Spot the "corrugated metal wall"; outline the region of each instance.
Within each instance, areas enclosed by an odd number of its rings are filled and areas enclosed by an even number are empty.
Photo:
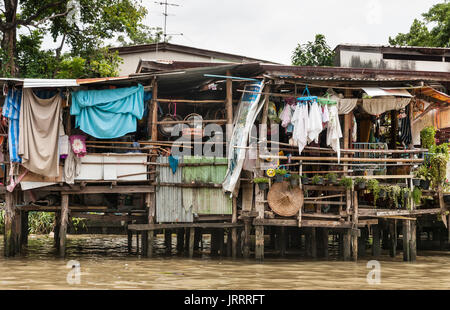
[[[156,222],[193,222],[192,208],[183,208],[182,187],[166,186],[156,186]],[[157,170],[159,174],[157,180],[162,183],[182,183],[182,170],[180,166],[174,175],[170,167],[161,166],[157,166]],[[161,157],[157,158],[157,163],[168,163],[168,157]],[[178,163],[182,163],[181,157]]]
[[[212,215],[219,214],[232,214],[232,200],[222,192],[222,188],[182,188],[184,208],[192,208],[193,212],[200,215],[203,214]],[[203,183],[213,183],[218,184],[222,183],[226,175],[227,165],[222,165],[216,166],[213,165],[209,166],[203,166],[183,167],[183,182],[186,183],[198,182]],[[183,162],[186,163],[227,163],[227,158],[197,157],[184,157]]]

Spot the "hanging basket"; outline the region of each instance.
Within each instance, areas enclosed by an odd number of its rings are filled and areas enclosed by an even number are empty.
[[[267,199],[270,207],[274,213],[278,215],[287,217],[297,215],[300,209],[303,205],[304,199],[303,191],[298,187],[291,187],[288,182],[281,183],[274,183],[269,191]]]

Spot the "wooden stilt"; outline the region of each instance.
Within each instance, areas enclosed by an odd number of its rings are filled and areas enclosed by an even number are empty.
[[[170,255],[172,250],[172,231],[169,229],[165,229],[164,232],[164,238],[165,250],[166,254]]]
[[[211,234],[211,256],[217,256],[219,253],[219,246],[220,248],[219,241],[219,233],[217,229],[214,229]]]
[[[250,256],[250,238],[251,224],[251,220],[247,218],[244,221],[244,243],[243,254],[244,258],[249,258]]]
[[[264,258],[264,226],[255,226],[255,258],[258,260],[263,260]]]
[[[55,248],[59,251],[59,247],[60,241],[59,242],[60,232],[61,213],[60,211],[56,211],[55,213],[54,226],[54,244]]]
[[[195,241],[194,243],[195,237],[195,227],[194,229],[193,227],[189,229],[189,258],[193,258],[194,252],[194,247]]]
[[[390,245],[390,256],[392,257],[396,257],[397,239],[397,225],[396,220],[393,220],[393,221],[389,223],[389,227]]]
[[[404,220],[402,224],[403,246],[403,260],[406,261],[410,261],[410,241],[411,237],[410,233],[410,224],[408,220]]]
[[[223,257],[227,256],[226,255],[225,251],[224,234],[224,229],[219,229],[218,232],[219,251],[219,255]]]
[[[312,227],[314,228],[311,228],[311,257],[313,258],[317,258],[317,243],[316,232],[316,228]]]
[[[194,243],[194,250],[199,250],[201,249],[202,237],[202,228],[198,228],[195,230]]]
[[[373,226],[372,227],[372,255],[375,257],[379,257],[381,254],[381,230],[379,226],[380,225],[375,225]]]
[[[22,252],[22,212],[16,208],[15,210],[15,214],[13,227],[14,233],[13,235],[15,239],[14,240],[14,253],[17,254]]]
[[[59,253],[60,257],[64,257],[65,256],[66,244],[66,239],[67,229],[69,214],[69,197],[66,193],[62,195],[61,204],[61,216],[60,233],[59,231],[60,236],[59,241],[60,239]]]
[[[5,223],[4,242],[4,254],[6,257],[15,256],[15,245],[14,243],[15,239],[14,230],[15,214],[16,216],[15,207],[15,198],[13,194],[9,192],[6,192],[5,197],[5,210],[4,219]]]
[[[226,244],[226,256],[228,257],[232,257],[232,232],[230,229],[227,234],[226,232],[227,239]]]
[[[149,231],[142,231],[141,234],[141,245],[142,249],[140,254],[145,257],[147,257],[148,253],[148,235]],[[151,230],[150,233],[152,232]]]
[[[136,231],[136,254],[139,255],[140,251],[140,232]]]
[[[360,257],[364,257],[366,254],[366,249],[368,236],[368,232],[366,228],[359,230],[361,231],[361,235],[358,239],[358,256]]]
[[[353,193],[353,218],[352,225],[353,223],[352,236],[352,252],[353,260],[357,262],[358,256],[358,239],[360,231],[357,227],[358,227],[358,194],[355,190]]]
[[[231,229],[232,235],[231,233],[232,247],[232,257],[234,260],[237,256],[237,247],[238,241],[237,228],[233,228]],[[237,199],[234,195],[233,197],[232,202],[232,223],[237,223]]]
[[[286,227],[280,227],[280,231],[279,240],[278,239],[279,245],[280,255],[281,257],[285,257],[286,249],[286,241],[287,243],[286,236]]]
[[[416,262],[417,254],[417,244],[416,239],[417,235],[416,230],[416,221],[409,221],[410,223],[410,234],[411,238],[409,244],[410,250],[409,248],[410,254],[410,261],[414,262],[415,260]]]
[[[343,235],[343,257],[344,261],[349,261],[351,257],[351,242],[352,230],[350,229],[346,229],[344,234]]]
[[[152,258],[154,254],[154,248],[155,232],[154,230],[150,230],[149,232],[148,230],[147,245],[147,257]]]
[[[181,254],[183,252],[184,246],[184,229],[182,228],[178,229],[177,230],[177,250],[178,254]]]
[[[188,255],[189,253],[189,249],[190,233],[189,228],[184,228],[185,233],[184,237],[185,235],[185,243],[184,252],[183,250],[184,254],[184,255]]]
[[[321,234],[322,240],[322,254],[324,258],[328,259],[329,255],[328,247],[329,239],[329,230],[326,228],[322,228],[322,236]]]
[[[128,230],[127,231],[127,243],[128,253],[131,254],[132,252],[132,231]]]

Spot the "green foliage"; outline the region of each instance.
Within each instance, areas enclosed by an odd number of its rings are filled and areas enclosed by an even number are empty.
[[[296,174],[291,174],[290,177],[290,179],[294,179],[295,180],[300,179],[300,175]]]
[[[422,196],[422,192],[419,187],[414,187],[412,194],[412,197],[415,204],[420,204],[421,202]]]
[[[401,194],[402,189],[397,185],[386,186],[386,191],[388,195],[388,196],[392,201],[397,209],[398,207],[398,201]]]
[[[309,41],[305,44],[298,44],[293,54],[291,59],[293,65],[306,66],[332,66],[334,62],[334,58],[335,54],[331,49],[326,42],[325,36],[321,34],[316,34],[314,42]]]
[[[441,153],[437,154],[433,155],[430,160],[430,165],[429,169],[433,186],[437,187],[438,185],[443,183],[445,181],[446,177],[447,164],[448,158],[448,153],[447,156]]]
[[[317,185],[323,183],[323,179],[322,177],[318,175],[314,175],[312,178],[312,180],[311,180],[313,185]]]
[[[412,46],[446,47],[450,47],[450,1],[446,0],[444,2],[432,6],[427,13],[422,14],[423,21],[416,19],[413,22],[408,33],[400,33],[393,38],[389,37],[389,44],[393,45]],[[431,30],[428,28],[432,26]]]
[[[267,178],[254,178],[253,181],[255,184],[264,183],[269,183],[269,179]]]
[[[376,203],[379,197],[380,189],[381,191],[378,180],[374,179],[371,179],[367,181],[367,189],[373,194],[374,198],[374,206],[376,206]]]
[[[360,177],[359,177],[355,179],[355,184],[357,185],[361,184],[365,184],[366,182],[366,180],[364,178]]]
[[[78,231],[80,229],[86,229],[86,221],[88,221],[84,218],[80,218],[74,217],[72,219],[72,225],[75,231]]]
[[[31,211],[33,212],[29,212],[29,218],[28,216],[29,226],[29,233],[34,234],[47,234],[53,231],[54,221],[55,220],[54,213],[50,212],[37,212]]]
[[[409,198],[411,197],[411,191],[409,188],[405,187],[401,189],[400,197],[402,206],[405,206],[407,210],[411,209],[410,200]]]
[[[351,189],[353,185],[353,180],[350,178],[344,177],[340,180],[339,184],[342,186],[344,186],[348,189]]]
[[[280,175],[283,176],[287,174],[287,170],[283,169],[276,169],[275,172],[276,175]]]
[[[36,78],[75,78],[117,76],[120,59],[117,54],[109,52],[106,48],[107,42],[118,42],[126,45],[133,44],[152,43],[161,40],[161,29],[151,28],[142,23],[148,12],[140,0],[79,0],[79,19],[74,19],[70,17],[76,10],[68,7],[69,0],[56,1],[52,0],[10,0],[18,6],[17,12],[6,7],[0,15],[0,37],[7,38],[1,42],[0,57],[0,72],[2,76],[12,76]],[[53,49],[49,49],[43,45],[43,37],[51,37],[58,47]],[[26,27],[29,31],[21,31],[16,39],[14,35],[18,29]],[[15,16],[6,28],[8,21],[5,16]]]
[[[326,174],[326,179],[331,182],[335,183],[337,181],[338,175],[335,173],[330,173]]]
[[[421,140],[421,144],[422,148],[424,148],[428,149],[435,145],[436,144],[435,139],[436,130],[435,130],[433,126],[428,126],[421,130],[420,134]]]
[[[0,234],[4,234],[4,227],[5,229],[4,224],[5,226],[4,217],[4,211],[2,210],[0,210]]]
[[[430,168],[429,170],[426,164],[422,164],[415,173],[415,177],[418,178],[426,180],[431,180],[432,176],[431,178]]]

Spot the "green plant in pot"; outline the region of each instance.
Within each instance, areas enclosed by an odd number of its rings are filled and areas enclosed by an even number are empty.
[[[429,169],[428,164],[425,163],[420,166],[419,167],[415,173],[415,177],[418,179],[420,179],[418,187],[419,185],[422,189],[427,190],[429,189],[431,178],[430,167]],[[413,182],[413,184],[417,184],[417,182],[414,182],[414,179]]]
[[[306,175],[302,175],[301,178],[301,180],[302,184],[306,185],[310,184],[310,180]]]
[[[378,180],[374,179],[371,179],[367,181],[367,189],[373,194],[374,198],[374,206],[376,206],[376,203],[379,197],[380,189],[379,183]]]
[[[268,189],[269,181],[269,179],[267,178],[254,178],[253,181],[256,185],[257,184],[260,190],[264,190]]]
[[[388,191],[386,186],[380,186],[379,197],[380,198],[384,200],[388,197],[387,196]]]
[[[355,179],[355,185],[359,188],[357,189],[364,190],[366,187],[366,180],[363,178],[360,177]]]
[[[299,184],[300,176],[297,174],[291,174],[289,178],[290,185],[293,187],[298,186],[299,186]]]
[[[326,173],[326,178],[329,184],[337,184],[337,180],[338,176],[336,173],[328,173],[327,175]]]
[[[352,179],[347,177],[343,177],[339,182],[340,185],[345,187],[347,189],[352,189],[353,184],[353,180]]]
[[[320,175],[315,175],[312,179],[312,184],[315,185],[322,185],[324,184],[324,180],[323,177],[319,176]]]
[[[448,155],[442,154],[443,153],[440,153],[433,155],[430,160],[430,165],[429,169],[430,173],[430,177],[433,185],[435,188],[443,184],[446,178],[447,163],[448,159]]]
[[[287,173],[288,172],[284,169],[276,169],[275,172],[275,181],[278,182],[283,182],[284,178]]]

